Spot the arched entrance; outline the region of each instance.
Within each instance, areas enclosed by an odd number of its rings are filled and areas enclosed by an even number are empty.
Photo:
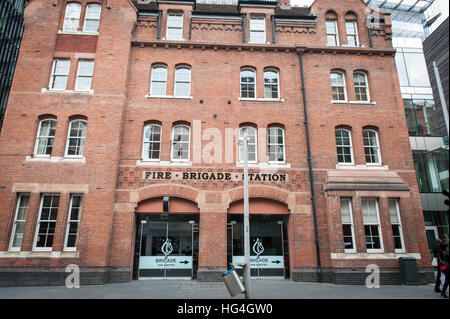
[[[250,210],[250,250],[251,272],[251,277],[274,277],[289,278],[290,274],[289,263],[288,224],[289,211],[286,204],[270,199],[262,198],[250,198],[249,202]],[[243,263],[244,253],[243,200],[232,202],[228,210],[227,223],[227,263]],[[237,272],[241,273],[240,268]]]
[[[198,234],[199,212],[197,204],[189,200],[177,197],[155,197],[140,202],[136,209],[136,225],[135,254],[133,272],[133,277],[137,279],[168,278],[196,278],[198,266]]]

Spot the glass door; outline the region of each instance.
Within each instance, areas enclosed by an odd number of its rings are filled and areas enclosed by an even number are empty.
[[[140,248],[138,278],[151,277],[158,277],[162,278],[171,277],[193,277],[193,272],[194,236],[194,220],[189,221],[169,220],[164,221],[150,220],[141,220],[140,229]]]
[[[250,250],[251,276],[255,277],[274,276],[286,277],[286,272],[285,261],[287,260],[285,253],[285,246],[284,223],[283,219],[278,216],[268,215],[250,215]],[[231,216],[231,220],[228,224],[228,236],[229,240],[228,253],[230,263],[244,263],[244,246],[243,219],[241,215]],[[241,273],[240,268],[237,272]]]

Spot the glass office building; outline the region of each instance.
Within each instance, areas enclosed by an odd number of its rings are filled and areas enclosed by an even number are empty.
[[[3,120],[15,68],[24,26],[23,17],[24,7],[27,1],[28,0],[2,0],[0,3],[0,131],[1,129]]]
[[[442,190],[449,188],[449,178],[448,163],[449,159],[447,130],[443,123],[442,110],[440,104],[435,102],[431,85],[422,43],[445,19],[440,10],[438,1],[432,0],[425,1],[421,0],[364,0],[372,9],[391,13],[393,37],[392,42],[397,51],[396,56],[396,62],[403,100],[415,167],[417,176],[428,239],[430,246],[435,237],[448,240],[449,234],[448,208],[444,203],[445,197],[441,194]]]

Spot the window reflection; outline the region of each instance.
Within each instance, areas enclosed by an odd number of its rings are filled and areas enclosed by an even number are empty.
[[[410,136],[442,136],[439,127],[439,115],[436,110],[433,100],[419,99],[403,99],[404,103],[405,111],[409,133]]]

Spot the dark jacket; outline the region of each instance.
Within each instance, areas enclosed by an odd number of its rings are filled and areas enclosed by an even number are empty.
[[[440,248],[439,260],[439,264],[443,266],[446,265],[448,266],[449,264],[449,252],[447,250],[441,249]]]
[[[439,245],[434,244],[433,247],[432,252],[434,257],[439,258],[439,255],[440,249]]]

